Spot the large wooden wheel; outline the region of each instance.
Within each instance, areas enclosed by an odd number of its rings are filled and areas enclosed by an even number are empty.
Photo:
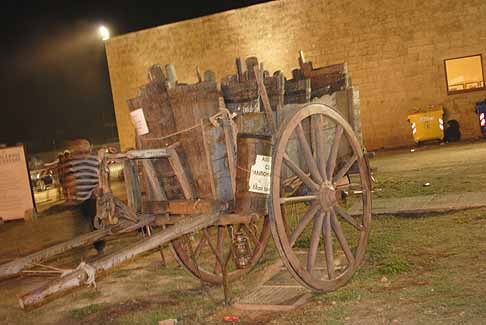
[[[282,125],[276,139],[273,156],[270,208],[273,235],[281,257],[294,278],[310,289],[323,292],[332,291],[346,283],[352,276],[363,259],[366,248],[371,218],[371,194],[370,173],[361,147],[350,125],[335,111],[326,105],[318,104],[309,104],[288,117]],[[302,184],[298,190],[290,193],[285,190],[286,179],[297,179]],[[348,208],[352,205],[360,207],[352,215]],[[347,177],[351,168],[358,170],[355,175]],[[344,192],[348,195],[346,201],[342,200]],[[342,182],[346,179],[352,182]]]
[[[268,242],[270,231],[270,224],[268,216],[260,216],[255,223],[241,224],[221,225],[209,227],[190,235],[185,236],[170,243],[172,248],[180,265],[181,265],[193,275],[208,283],[219,284],[223,284],[223,268],[226,268],[226,281],[231,282],[237,280],[252,269],[261,257]],[[244,268],[239,268],[236,262],[234,250],[232,248],[232,239],[236,233],[240,233],[248,239],[250,250],[248,265]]]

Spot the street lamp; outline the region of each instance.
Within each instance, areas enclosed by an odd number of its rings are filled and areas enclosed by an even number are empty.
[[[105,41],[109,39],[110,37],[110,32],[106,26],[101,25],[98,30],[100,36],[103,41]]]

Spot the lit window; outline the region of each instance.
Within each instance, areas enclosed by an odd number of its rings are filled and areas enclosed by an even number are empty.
[[[448,94],[452,94],[470,91],[485,89],[482,60],[482,56],[480,55],[449,59],[444,60]]]

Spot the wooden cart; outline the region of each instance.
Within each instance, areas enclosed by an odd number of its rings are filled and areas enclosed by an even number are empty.
[[[95,276],[141,253],[169,244],[178,262],[192,274],[205,282],[224,284],[239,279],[253,268],[261,257],[272,233],[276,247],[286,267],[296,280],[312,290],[323,292],[334,290],[347,282],[363,260],[367,243],[371,214],[371,192],[370,173],[364,152],[349,123],[334,109],[320,103],[309,103],[309,82],[296,82],[292,89],[298,94],[298,84],[302,84],[299,100],[285,97],[285,81],[279,73],[271,77],[252,60],[247,60],[248,71],[244,72],[237,60],[238,74],[226,80],[221,93],[210,72],[195,85],[178,84],[172,66],[167,67],[167,77],[159,66],[150,67],[148,84],[140,88],[138,96],[127,103],[138,124],[137,148],[118,154],[100,153],[101,175],[98,193],[97,231],[1,266],[0,277],[15,275],[34,263],[38,263],[67,249],[92,242],[104,236],[149,227],[151,236],[130,247],[106,256],[90,264],[84,264],[20,298],[20,306],[27,307],[41,303],[47,297],[81,285],[93,283]],[[127,205],[111,193],[107,161],[124,161]],[[361,206],[360,213],[351,215],[347,210],[352,204]],[[227,102],[250,110],[227,109]]]

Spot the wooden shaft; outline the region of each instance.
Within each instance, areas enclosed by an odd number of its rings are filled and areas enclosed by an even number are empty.
[[[125,228],[129,227],[132,223],[130,222],[123,222],[121,223],[101,230],[97,230],[74,238],[70,240],[47,248],[27,256],[16,259],[0,266],[0,279],[18,275],[21,271],[33,264],[42,262],[56,255],[71,249],[77,247],[92,243],[100,239],[109,235],[113,230],[117,228],[121,231]]]
[[[219,214],[213,214],[211,215],[205,215],[189,217],[147,239],[140,241],[132,246],[109,255],[92,263],[91,266],[95,269],[96,273],[107,271],[120,264],[136,256],[156,248],[182,236],[183,235],[203,229],[217,222],[219,218]],[[41,303],[47,298],[55,294],[60,294],[85,284],[88,277],[87,273],[82,270],[76,270],[67,275],[49,282],[39,288],[27,293],[19,298],[20,307],[24,309]]]

